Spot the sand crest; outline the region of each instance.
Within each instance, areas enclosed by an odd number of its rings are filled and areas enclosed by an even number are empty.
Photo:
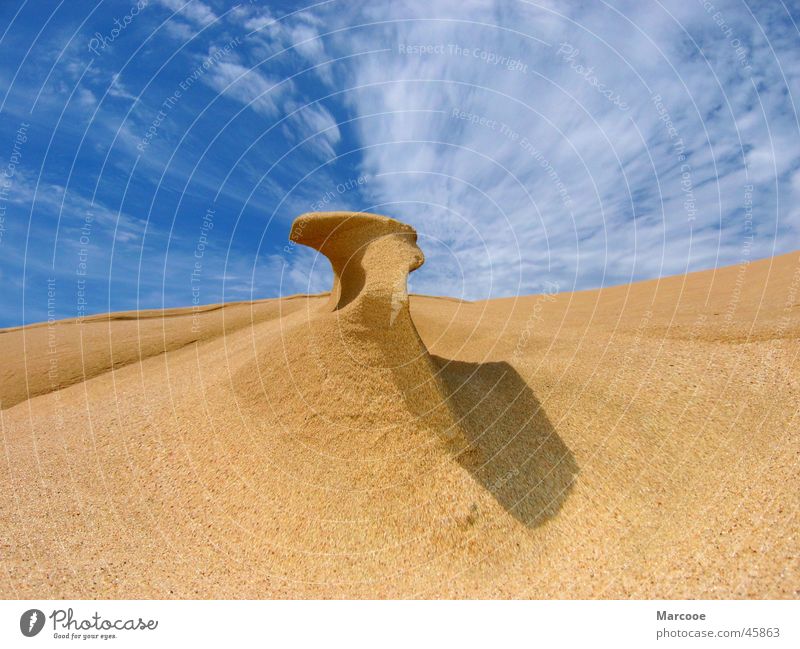
[[[800,588],[798,526],[800,259],[797,253],[740,266],[595,291],[530,296],[474,303],[406,294],[406,275],[424,262],[412,228],[386,217],[357,213],[306,214],[296,220],[290,238],[329,257],[335,277],[332,293],[211,307],[197,315],[188,310],[120,314],[0,331],[4,364],[0,393],[5,462],[0,463],[0,594],[6,597],[56,598],[215,597],[796,597]]]

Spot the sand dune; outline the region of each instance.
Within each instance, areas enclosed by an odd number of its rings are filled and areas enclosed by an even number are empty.
[[[0,331],[3,460],[0,467],[0,595],[14,598],[519,597],[797,597],[800,593],[799,475],[800,341],[800,253],[743,265],[594,291],[471,302],[406,294],[406,274],[423,263],[413,230],[391,219],[342,214],[301,216],[290,235],[295,242],[313,247],[330,259],[336,276],[332,293],[192,309],[120,314]]]

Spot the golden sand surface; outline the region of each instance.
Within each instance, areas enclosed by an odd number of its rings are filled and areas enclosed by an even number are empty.
[[[7,598],[792,598],[800,595],[800,434],[800,252],[721,269],[597,290],[473,302],[405,294],[405,274],[421,262],[412,233],[384,222],[375,241],[340,237],[334,248],[297,223],[292,237],[341,263],[332,295],[302,296],[202,308],[115,314],[0,331],[2,456],[0,466],[0,596]],[[376,271],[355,278],[346,263],[359,250],[361,267]]]

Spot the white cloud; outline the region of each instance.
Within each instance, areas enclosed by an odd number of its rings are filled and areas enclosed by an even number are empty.
[[[78,222],[79,226],[72,229],[73,233],[77,231],[87,215],[91,216],[93,221],[109,229],[116,230],[117,237],[128,240],[140,237],[145,226],[145,220],[108,207],[97,201],[93,201],[74,190],[70,190],[60,184],[39,179],[37,184],[37,179],[23,169],[18,168],[14,176],[13,191],[9,193],[9,202],[27,209],[35,208],[37,212],[52,215],[60,215],[64,220],[65,224]],[[152,223],[148,228],[149,233],[158,232],[158,227]]]
[[[791,180],[791,186],[796,195],[800,196],[800,170],[796,170],[792,175]]]
[[[275,19],[269,10],[265,8],[250,6],[252,7],[240,6],[235,9],[232,13],[232,18],[242,21],[245,28],[252,31],[264,29],[275,25]]]
[[[323,44],[316,28],[311,25],[302,23],[291,27],[288,31],[291,42],[298,52],[311,62],[317,62],[323,60],[325,54]]]
[[[286,57],[294,55],[314,67],[314,72],[320,80],[330,85],[333,81],[330,66],[325,64],[329,57],[319,30],[323,22],[320,18],[307,11],[296,12],[282,19],[276,19],[268,9],[255,6],[240,6],[231,12],[231,19],[249,31],[248,39],[255,43],[254,52],[263,59],[287,49]]]
[[[279,113],[278,98],[292,86],[287,83],[281,84],[279,79],[270,79],[257,70],[235,62],[222,61],[216,64],[202,77],[204,82],[219,92],[241,103],[266,116],[273,117]]]
[[[308,139],[307,145],[316,150],[325,160],[335,156],[334,146],[341,140],[341,134],[336,121],[329,111],[324,106],[317,104],[310,104],[303,106],[292,100],[287,100],[285,108],[290,114],[288,122],[284,131],[289,139],[298,142]]]
[[[178,12],[183,17],[198,26],[204,27],[212,23],[217,20],[217,16],[209,6],[200,0],[158,0],[159,4],[174,12]]]
[[[81,87],[76,90],[75,98],[80,107],[87,109],[94,109],[97,103],[97,99],[92,91],[85,87]]]
[[[268,255],[259,260],[252,278],[260,278],[269,283],[268,290],[272,293],[278,295],[284,295],[315,293],[325,292],[330,290],[333,278],[329,262],[318,252],[302,246],[289,247],[281,254]]]
[[[136,102],[139,99],[129,91],[120,79],[119,73],[112,74],[111,82],[108,87],[108,94],[109,96],[121,99],[125,99]]]
[[[187,41],[193,38],[196,34],[196,30],[187,23],[173,18],[164,25],[165,31],[179,41]]]

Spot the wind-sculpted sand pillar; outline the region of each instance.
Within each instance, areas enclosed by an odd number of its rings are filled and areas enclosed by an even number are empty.
[[[407,274],[423,265],[424,256],[417,244],[417,233],[411,226],[385,216],[355,212],[304,213],[294,221],[290,235],[291,240],[317,250],[330,260],[334,276],[330,297],[321,310],[312,315],[308,323],[306,344],[314,347],[318,364],[325,367],[326,385],[336,384],[336,413],[333,419],[349,421],[354,417],[363,418],[364,411],[370,408],[362,403],[368,394],[374,394],[375,403],[391,399],[404,403],[414,422],[434,430],[461,450],[467,445],[460,427],[452,418],[446,393],[436,368],[411,318],[407,288]],[[410,420],[400,418],[397,423],[405,427]],[[349,404],[350,397],[357,397],[358,405]]]
[[[385,216],[355,212],[307,213],[297,218],[292,227],[290,238],[296,242],[318,250],[330,260],[335,278],[326,310],[335,311],[349,307],[371,321],[374,326],[388,314],[388,325],[393,325],[399,314],[407,309],[408,299],[406,284],[408,273],[420,267],[424,261],[424,255],[417,245],[416,231],[410,226]]]

